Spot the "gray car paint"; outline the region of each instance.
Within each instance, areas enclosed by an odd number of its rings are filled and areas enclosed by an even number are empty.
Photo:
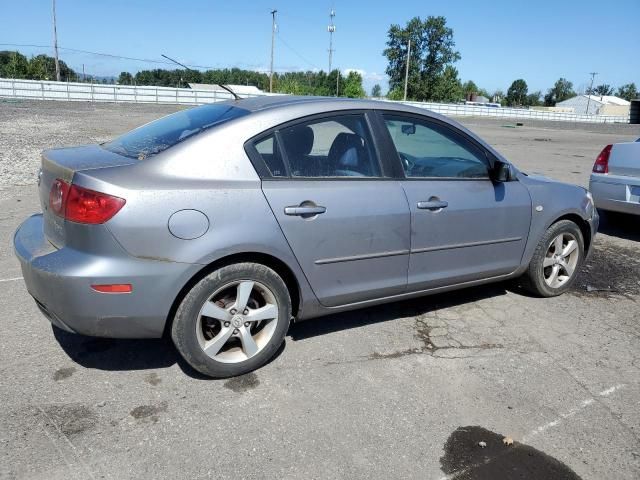
[[[596,207],[605,210],[640,215],[640,143],[636,141],[613,144],[610,155],[607,174],[593,172],[590,177],[590,183],[589,188],[592,193]]]
[[[407,281],[412,247],[409,204],[400,202],[400,194],[412,190],[401,179],[320,181],[309,182],[294,180],[288,182],[261,181],[243,147],[245,141],[275,126],[310,115],[351,110],[382,110],[410,112],[443,122],[475,139],[496,160],[508,163],[499,153],[458,123],[426,110],[384,102],[298,97],[269,97],[238,101],[236,105],[254,112],[206,131],[141,162],[94,147],[45,151],[40,189],[44,215],[31,217],[16,232],[14,244],[29,291],[56,321],[76,332],[92,335],[124,337],[158,337],[164,329],[172,306],[183,289],[209,265],[241,253],[245,259],[257,254],[278,260],[292,273],[300,303],[296,320],[301,320],[368,305],[517,276],[524,271],[543,232],[557,219],[567,215],[581,221],[589,238],[596,233],[598,218],[583,188],[526,176],[512,166],[513,182],[492,187],[496,193],[502,188],[516,192],[511,214],[501,211],[497,203],[478,219],[473,212],[466,218],[460,213],[453,222],[465,221],[469,231],[476,230],[482,235],[452,236],[449,244],[437,244],[445,250],[460,243],[526,237],[526,246],[514,240],[506,258],[495,260],[505,242],[496,243],[501,246],[456,252],[462,265],[468,261],[472,271],[457,276],[443,268],[436,283],[416,277],[415,283]],[[126,198],[126,206],[104,225],[82,225],[63,221],[47,212],[48,192],[53,181],[59,176],[83,187]],[[208,230],[196,239],[184,240],[172,235],[168,227],[169,217],[181,210],[200,210],[209,220]],[[327,204],[327,212],[310,221],[299,217],[283,218],[278,207],[313,199]],[[127,295],[100,294],[89,289],[91,283],[134,283],[134,292]],[[361,194],[375,209],[369,210],[350,198]],[[440,214],[442,232],[449,228],[445,209]],[[523,203],[523,186],[529,192],[530,204]],[[448,197],[459,196],[453,184],[446,193]],[[486,262],[473,265],[478,254],[486,255]],[[493,223],[497,231],[486,230],[486,222]],[[385,191],[385,196],[372,194],[378,188]],[[315,227],[326,243],[312,234]],[[524,226],[531,217],[528,235]],[[317,228],[324,217],[325,229]]]

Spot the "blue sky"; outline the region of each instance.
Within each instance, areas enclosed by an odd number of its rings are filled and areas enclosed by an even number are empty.
[[[579,90],[589,83],[589,71],[599,72],[595,84],[606,83],[616,86],[630,82],[640,83],[640,40],[637,20],[640,16],[640,0],[597,2],[589,0],[519,2],[503,0],[483,3],[452,0],[350,1],[342,0],[294,1],[290,0],[220,1],[111,0],[105,1],[57,0],[59,46],[161,61],[161,52],[188,64],[220,68],[236,66],[241,68],[267,70],[269,63],[271,24],[270,9],[278,8],[275,70],[328,69],[328,13],[332,7],[336,10],[334,45],[334,66],[343,69],[356,69],[363,73],[367,89],[380,82],[386,90],[384,47],[389,24],[403,24],[413,16],[443,15],[454,32],[454,40],[463,58],[455,64],[463,80],[471,79],[489,91],[506,90],[515,78],[525,78],[531,90],[546,90],[560,77],[567,77]],[[51,45],[51,0],[0,0],[0,43]],[[63,51],[60,57],[78,71],[85,64],[86,71],[98,75],[117,75],[120,71],[162,67],[156,64]],[[0,45],[0,49],[16,48],[26,54],[51,53],[51,48],[9,47]]]

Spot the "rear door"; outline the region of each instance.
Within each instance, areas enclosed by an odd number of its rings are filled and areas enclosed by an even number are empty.
[[[382,118],[397,153],[396,160],[402,163],[405,179],[402,183],[411,211],[412,234],[408,286],[410,290],[429,289],[512,273],[520,264],[529,231],[531,215],[531,201],[527,189],[517,181],[495,183],[489,177],[490,163],[485,150],[466,134],[446,124],[417,115],[399,114],[383,114]]]
[[[246,146],[255,165],[258,156],[266,167],[263,172],[263,191],[276,218],[319,301],[326,306],[342,305],[400,293],[406,289],[410,239],[410,216],[404,192],[399,182],[391,177],[379,160],[378,150],[372,137],[367,114],[363,112],[340,112],[309,118],[285,125],[261,136]]]

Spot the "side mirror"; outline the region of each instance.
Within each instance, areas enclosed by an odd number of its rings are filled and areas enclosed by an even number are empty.
[[[415,134],[416,130],[416,128],[415,124],[402,124],[401,129],[402,133],[406,135],[410,135]]]
[[[499,161],[495,161],[493,171],[492,177],[494,181],[499,182],[508,182],[514,179],[514,173],[512,168],[510,164]]]

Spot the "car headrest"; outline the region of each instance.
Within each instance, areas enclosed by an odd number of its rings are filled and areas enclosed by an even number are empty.
[[[359,162],[359,158],[363,149],[363,141],[361,137],[353,133],[342,132],[336,136],[330,148],[328,156],[329,162],[335,165],[342,166],[357,166]],[[344,155],[351,151],[349,155]]]
[[[284,129],[280,132],[288,155],[297,159],[310,154],[313,147],[314,139],[314,132],[307,124],[302,126],[296,126]]]

